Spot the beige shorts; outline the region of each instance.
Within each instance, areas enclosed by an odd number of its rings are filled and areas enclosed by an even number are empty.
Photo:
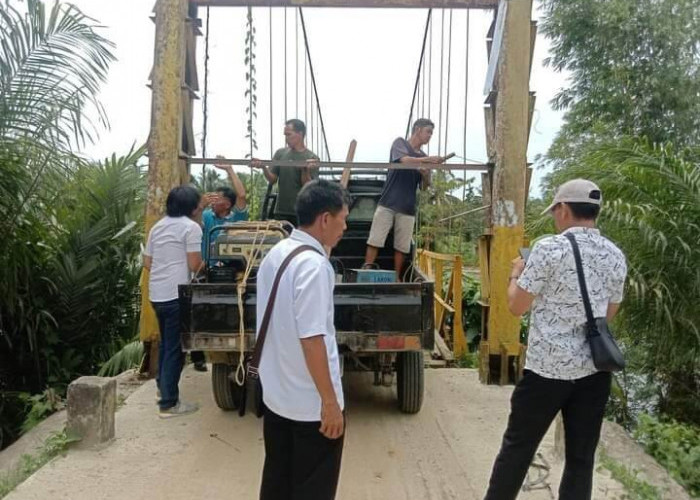
[[[394,228],[394,249],[403,253],[409,253],[410,249],[415,217],[410,215],[402,214],[383,206],[378,205],[373,217],[369,238],[367,244],[373,247],[383,248],[388,234],[392,227]]]

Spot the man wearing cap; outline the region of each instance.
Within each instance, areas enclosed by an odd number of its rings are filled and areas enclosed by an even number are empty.
[[[515,388],[511,400],[511,411],[500,451],[495,461],[486,498],[490,500],[507,500],[516,498],[539,444],[557,413],[562,412],[566,443],[565,466],[559,490],[559,499],[574,500],[591,498],[594,460],[605,408],[610,393],[611,373],[596,371],[585,333],[586,317],[571,243],[565,235],[572,233],[580,249],[585,278],[594,315],[612,320],[620,307],[627,269],[624,254],[594,227],[602,201],[601,191],[594,183],[581,178],[561,184],[552,203],[542,214],[552,214],[558,234],[536,242],[527,262],[520,258],[513,260],[508,289],[509,310],[517,317],[531,310],[527,353],[524,375]]]

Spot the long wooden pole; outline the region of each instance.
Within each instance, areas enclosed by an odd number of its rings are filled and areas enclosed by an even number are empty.
[[[188,5],[186,0],[157,0],[155,8],[155,52],[152,85],[151,129],[148,144],[149,169],[148,174],[148,189],[144,233],[146,237],[154,224],[161,218],[164,211],[166,198],[170,190],[181,183],[181,171],[185,164],[180,160],[183,120],[183,101],[182,97],[186,56],[186,22]],[[149,300],[148,289],[148,272],[144,270],[141,279],[142,302],[140,324],[140,339],[145,342],[157,343],[159,337],[157,321]]]

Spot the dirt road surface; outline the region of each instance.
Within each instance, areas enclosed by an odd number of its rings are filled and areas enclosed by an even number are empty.
[[[257,498],[263,455],[261,420],[219,410],[212,400],[209,373],[199,373],[187,368],[181,384],[183,399],[198,401],[203,406],[197,414],[166,420],[159,419],[156,411],[154,382],[150,381],[134,392],[116,414],[116,440],[100,450],[72,450],[45,466],[8,496],[6,500],[17,500],[216,499],[253,500]],[[511,388],[480,385],[474,370],[426,370],[426,395],[422,411],[416,415],[402,415],[396,409],[395,388],[373,387],[365,374],[348,374],[347,435],[337,500],[469,500],[482,498],[507,419]],[[519,498],[530,500],[555,498],[561,469],[552,455],[554,433],[551,429],[541,446],[542,456],[552,467],[549,477],[534,491],[523,492]],[[604,473],[596,472],[594,499],[619,498],[621,487]],[[538,477],[538,470],[531,469],[530,481]]]

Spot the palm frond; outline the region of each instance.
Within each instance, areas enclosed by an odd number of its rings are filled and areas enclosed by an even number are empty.
[[[97,98],[100,84],[105,81],[109,64],[114,58],[110,49],[114,45],[97,32],[98,26],[76,7],[56,2],[48,13],[44,3],[39,0],[27,0],[25,14],[8,3],[0,12],[0,141],[11,141],[21,138],[30,138],[35,145],[50,149],[57,146],[68,147],[72,140],[79,143],[92,137],[91,125],[84,113],[86,106],[91,106],[97,111],[99,119],[106,123],[104,111]]]

